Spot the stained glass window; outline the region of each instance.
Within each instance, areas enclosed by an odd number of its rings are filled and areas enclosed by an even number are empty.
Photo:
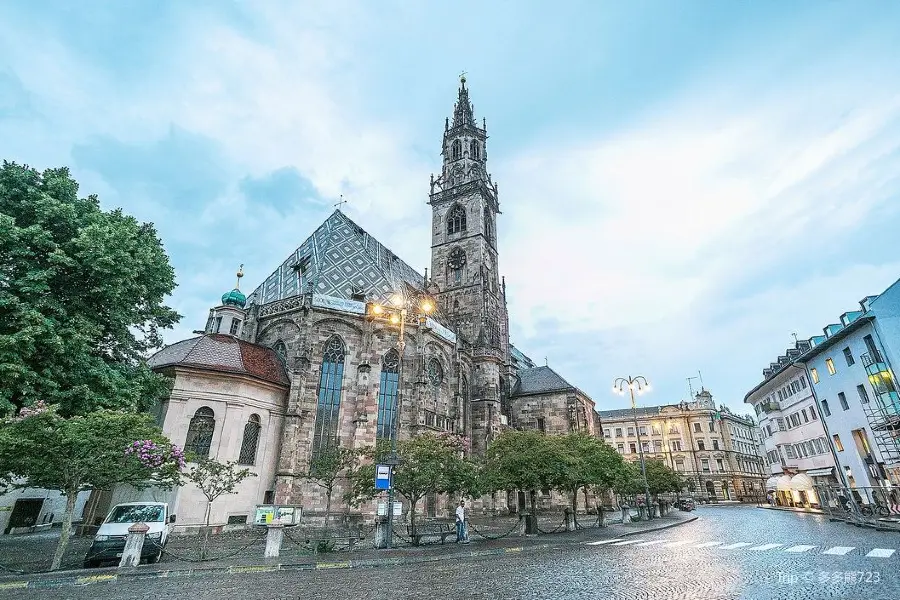
[[[334,335],[326,342],[320,373],[320,380],[318,390],[317,408],[312,449],[315,457],[321,450],[335,445],[339,419],[342,379],[346,353],[344,344],[340,337]]]
[[[436,358],[431,358],[428,362],[427,369],[428,377],[433,386],[440,386],[443,380],[443,369],[438,359]]]
[[[190,422],[188,431],[184,447],[185,453],[192,453],[204,458],[208,458],[213,434],[215,427],[214,411],[208,407],[201,407],[195,413]]]
[[[257,451],[261,427],[260,418],[257,414],[252,414],[244,426],[243,438],[239,456],[238,463],[242,465],[254,465]]]
[[[376,434],[378,438],[390,439],[395,434],[394,423],[396,416],[399,381],[399,353],[392,348],[384,357],[381,370],[378,403],[377,429]]]

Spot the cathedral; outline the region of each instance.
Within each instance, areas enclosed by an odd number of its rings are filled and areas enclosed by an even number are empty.
[[[212,309],[202,335],[167,346],[149,359],[151,368],[170,377],[173,391],[160,408],[159,419],[171,441],[201,455],[246,465],[258,476],[243,481],[237,493],[212,503],[212,523],[226,524],[252,523],[257,505],[301,506],[305,519],[323,513],[325,493],[306,477],[313,456],[334,445],[359,449],[395,435],[401,440],[426,432],[451,432],[467,438],[470,453],[480,456],[498,434],[506,428],[533,429],[553,434],[579,431],[601,436],[599,418],[591,398],[547,366],[538,366],[510,343],[506,285],[500,274],[497,247],[499,204],[498,187],[487,170],[487,127],[475,119],[465,78],[461,78],[453,114],[444,123],[441,173],[431,177],[429,203],[432,209],[431,267],[422,274],[406,263],[340,210],[335,211],[248,296],[239,289],[244,270],[238,271],[238,284]],[[181,524],[201,523],[206,507],[199,490],[183,487],[170,497]],[[426,513],[443,512],[445,500],[426,499]],[[355,509],[359,519],[374,519],[374,505]]]

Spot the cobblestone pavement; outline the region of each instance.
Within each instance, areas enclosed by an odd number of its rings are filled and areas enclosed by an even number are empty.
[[[377,598],[488,598],[693,599],[808,600],[828,598],[880,600],[900,598],[900,535],[828,522],[823,516],[761,510],[751,506],[705,507],[698,509],[699,520],[675,528],[610,539],[599,530],[584,532],[574,544],[570,536],[548,536],[540,538],[551,545],[535,551],[386,567],[230,574],[224,573],[180,579],[124,579],[114,583],[40,590],[0,591],[0,598],[96,599],[147,600],[161,598],[283,600],[313,597],[342,599],[357,596]]]

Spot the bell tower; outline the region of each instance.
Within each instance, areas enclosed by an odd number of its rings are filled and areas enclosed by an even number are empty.
[[[443,314],[462,340],[472,348],[474,365],[472,399],[472,450],[482,450],[501,422],[500,394],[508,369],[509,342],[505,290],[499,275],[497,243],[498,187],[487,170],[487,131],[485,119],[478,125],[463,74],[451,118],[446,119],[441,148],[442,168],[439,176],[432,175],[429,202],[432,208],[432,240],[431,285]]]

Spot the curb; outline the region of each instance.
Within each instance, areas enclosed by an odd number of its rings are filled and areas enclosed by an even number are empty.
[[[563,544],[581,544],[580,541],[560,541],[556,543],[546,543],[522,545],[509,547],[404,557],[362,559],[328,562],[284,563],[265,565],[247,565],[215,566],[142,572],[138,570],[87,575],[76,575],[45,579],[0,581],[0,591],[28,589],[49,589],[73,586],[79,587],[105,583],[115,583],[120,581],[168,578],[181,578],[217,574],[262,573],[277,572],[389,567],[443,561],[450,559],[520,554],[557,547]],[[642,534],[672,528],[692,522],[700,518],[696,516],[689,519],[653,528],[623,533],[621,537]]]

